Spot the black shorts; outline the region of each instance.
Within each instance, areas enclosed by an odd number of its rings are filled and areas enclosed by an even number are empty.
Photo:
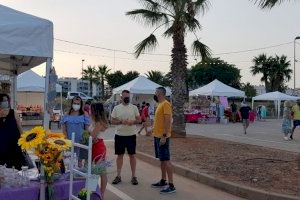
[[[160,161],[169,161],[170,159],[170,138],[168,138],[166,139],[166,143],[164,145],[160,145],[160,138],[154,137],[154,141],[155,155],[156,158],[159,158]]]
[[[293,127],[295,127],[300,126],[300,120],[293,120]]]
[[[115,135],[115,154],[117,155],[121,155],[125,154],[125,150],[127,149],[128,154],[131,155],[137,154],[136,153],[136,135],[128,136],[123,136]]]

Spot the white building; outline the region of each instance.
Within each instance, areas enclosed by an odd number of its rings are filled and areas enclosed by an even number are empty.
[[[89,96],[90,94],[90,84],[88,80],[82,80],[75,77],[62,77],[58,79],[58,82],[61,86],[62,84],[62,91],[63,93],[72,92],[82,92]],[[93,83],[92,90],[92,96],[97,96],[101,95],[101,90],[99,86]]]

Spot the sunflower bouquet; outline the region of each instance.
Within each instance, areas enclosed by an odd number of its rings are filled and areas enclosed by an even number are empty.
[[[23,133],[20,138],[18,142],[19,146],[24,150],[34,150],[35,154],[39,159],[45,174],[45,180],[48,185],[48,193],[49,197],[53,196],[54,192],[52,188],[53,180],[53,174],[59,170],[61,165],[61,160],[63,159],[62,152],[69,149],[71,146],[71,141],[65,138],[64,134],[60,133],[56,133],[46,132],[44,128],[39,126]]]

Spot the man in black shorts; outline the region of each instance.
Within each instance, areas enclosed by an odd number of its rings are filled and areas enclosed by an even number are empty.
[[[112,119],[112,124],[117,125],[116,129],[115,140],[115,153],[117,156],[116,165],[117,163],[117,177],[113,180],[112,184],[117,184],[121,182],[121,171],[123,163],[123,159],[126,148],[129,156],[132,174],[131,184],[137,185],[138,183],[135,172],[136,172],[136,160],[135,156],[136,152],[136,124],[139,124],[141,120],[139,112],[137,107],[130,103],[130,93],[128,90],[124,90],[121,97],[123,102],[117,106],[115,106],[113,110],[111,115]]]
[[[247,129],[249,126],[249,113],[251,110],[251,108],[244,102],[242,102],[241,105],[240,111],[242,119],[243,126],[244,130],[244,134],[247,134]]]

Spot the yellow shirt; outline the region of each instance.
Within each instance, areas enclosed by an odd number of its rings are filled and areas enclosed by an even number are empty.
[[[154,119],[153,132],[153,136],[156,137],[160,138],[164,135],[162,134],[167,134],[167,138],[171,136],[171,131],[172,113],[172,108],[170,102],[169,102],[166,100],[160,103],[159,103],[155,113]],[[170,115],[170,123],[169,132],[167,133],[165,133],[164,120],[164,115]]]
[[[134,105],[130,104],[126,105],[120,104],[117,106],[115,106],[111,114],[111,117],[120,120],[134,120],[139,116],[139,112],[137,107]],[[116,135],[125,136],[131,136],[136,134],[136,125],[129,126],[125,125],[117,125],[116,128]]]
[[[293,119],[296,120],[300,120],[300,109],[298,105],[294,105],[292,108],[293,115]]]

